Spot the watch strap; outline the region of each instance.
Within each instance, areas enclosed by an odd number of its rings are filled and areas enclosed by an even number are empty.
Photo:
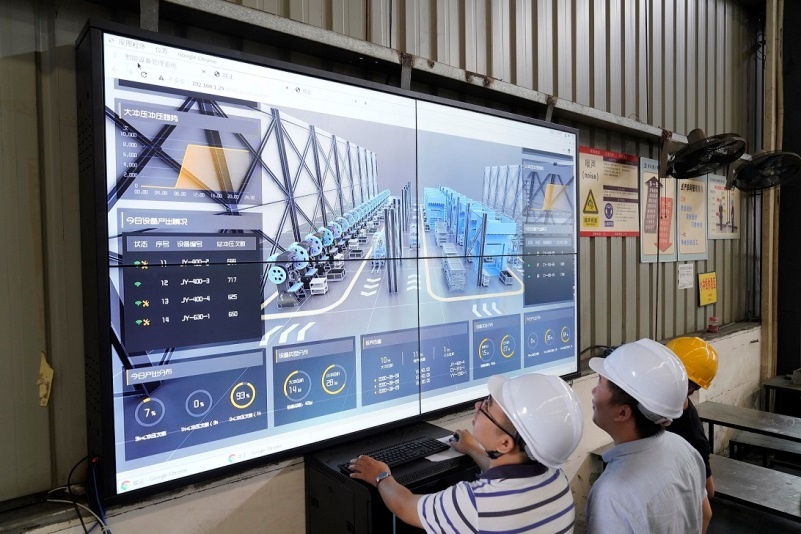
[[[376,476],[376,489],[380,483],[385,479],[393,475],[391,473],[387,471],[383,471]]]

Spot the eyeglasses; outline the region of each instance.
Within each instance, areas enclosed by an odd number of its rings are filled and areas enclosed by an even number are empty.
[[[516,442],[519,440],[519,436],[511,433],[507,430],[500,424],[497,421],[484,407],[488,405],[491,395],[485,398],[482,402],[478,409],[478,411],[484,415],[488,419],[499,429],[503,432],[509,436]]]

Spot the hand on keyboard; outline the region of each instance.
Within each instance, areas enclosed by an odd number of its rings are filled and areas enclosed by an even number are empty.
[[[449,449],[449,445],[432,438],[419,438],[412,440],[402,442],[392,446],[364,453],[363,456],[367,456],[379,462],[384,462],[389,468],[394,467]],[[346,462],[338,465],[342,472],[349,475],[352,471],[350,468],[350,463]]]
[[[349,464],[350,477],[366,482],[377,487],[377,478],[380,473],[390,471],[389,467],[386,463],[378,461],[366,455],[362,455],[352,460]]]

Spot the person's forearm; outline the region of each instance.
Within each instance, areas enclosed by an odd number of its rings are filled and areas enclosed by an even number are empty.
[[[714,497],[715,491],[714,481],[712,475],[710,475],[706,480],[705,486],[707,493],[707,497],[710,498]]]
[[[708,497],[702,501],[702,534],[706,533],[712,516],[712,512]]]
[[[414,494],[404,486],[399,483],[392,477],[388,477],[379,484],[377,489],[388,509],[396,516],[406,523],[422,529],[422,524],[419,518],[417,510],[417,506],[420,496]]]

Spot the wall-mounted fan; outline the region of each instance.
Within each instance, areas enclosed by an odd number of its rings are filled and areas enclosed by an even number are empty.
[[[743,191],[750,192],[760,191],[790,182],[796,178],[801,170],[801,156],[791,152],[774,151],[755,154],[752,159],[736,168],[727,179],[726,189],[736,188]]]
[[[691,131],[688,135],[688,144],[667,158],[663,176],[667,175],[679,179],[687,179],[705,175],[730,164],[737,160],[744,154],[746,146],[745,140],[736,134],[730,133],[722,134],[706,137],[702,129],[698,128]]]

